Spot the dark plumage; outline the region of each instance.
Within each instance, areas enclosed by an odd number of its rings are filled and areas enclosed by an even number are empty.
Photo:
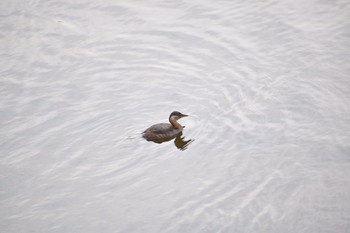
[[[170,124],[168,123],[161,123],[153,125],[147,129],[143,132],[143,137],[149,141],[166,141],[170,140],[174,138],[182,133],[184,127],[180,125],[177,121],[178,120],[183,117],[184,117],[188,116],[177,111],[175,111],[170,114],[169,119]]]

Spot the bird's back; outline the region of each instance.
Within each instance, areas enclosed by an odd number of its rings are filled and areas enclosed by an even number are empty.
[[[182,132],[182,129],[178,129],[174,128],[171,124],[167,123],[161,123],[153,125],[147,129],[143,132],[143,137],[148,140],[168,139],[176,137],[176,136]]]

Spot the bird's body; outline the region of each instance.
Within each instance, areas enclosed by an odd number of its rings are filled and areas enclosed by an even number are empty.
[[[169,119],[170,124],[168,123],[161,123],[153,125],[147,129],[143,132],[143,137],[149,141],[165,141],[170,140],[181,134],[183,130],[183,126],[182,126],[176,121],[179,119],[188,115],[186,115],[176,111],[175,111],[170,114]]]

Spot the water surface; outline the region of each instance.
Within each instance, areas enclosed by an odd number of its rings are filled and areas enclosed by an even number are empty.
[[[344,233],[350,230],[350,110],[349,19],[350,5],[347,0],[333,1],[213,1],[209,0],[193,1],[125,1],[71,1],[63,0],[33,1],[5,0],[0,3],[0,155],[0,230],[8,233],[49,232],[112,232],[177,232],[185,233],[206,232]],[[175,110],[191,115],[179,121],[186,126],[182,140],[193,140],[179,150],[174,141],[159,144],[145,141],[141,136],[142,131],[154,123],[166,122],[170,113]]]

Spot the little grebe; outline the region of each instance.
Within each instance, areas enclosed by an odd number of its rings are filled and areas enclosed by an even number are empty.
[[[168,123],[161,123],[153,125],[147,129],[143,132],[143,137],[149,141],[159,141],[157,140],[165,141],[170,140],[181,134],[184,127],[182,126],[176,121],[180,119],[180,118],[188,116],[177,111],[175,111],[170,114],[169,119],[170,124]]]

